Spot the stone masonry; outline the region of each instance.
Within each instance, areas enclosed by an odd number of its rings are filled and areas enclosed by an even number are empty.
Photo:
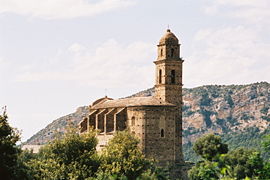
[[[156,66],[155,89],[155,95],[150,97],[136,97],[114,100],[110,98],[106,97],[96,100],[93,104],[89,106],[89,115],[80,122],[81,133],[86,132],[91,128],[99,130],[97,137],[99,139],[98,150],[103,148],[116,131],[121,131],[127,129],[140,139],[140,148],[146,157],[153,158],[158,161],[160,166],[170,166],[173,174],[182,174],[180,178],[184,178],[182,170],[184,164],[182,150],[182,65],[183,61],[180,57],[180,45],[176,36],[168,29],[164,36],[160,40],[158,46],[158,56],[156,61],[154,61]]]

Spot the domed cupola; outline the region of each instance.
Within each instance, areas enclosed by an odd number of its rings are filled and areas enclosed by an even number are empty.
[[[158,46],[158,59],[156,60],[172,60],[172,59],[176,60],[180,60],[180,46],[178,38],[169,30],[171,29],[167,29],[167,30],[165,34],[160,40]]]
[[[160,39],[159,44],[160,45],[170,44],[174,44],[177,45],[179,41],[178,42],[178,38],[169,30],[171,29],[167,29],[167,31],[164,36]]]

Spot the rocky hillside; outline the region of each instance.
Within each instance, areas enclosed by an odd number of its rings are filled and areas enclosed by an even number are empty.
[[[210,85],[187,89],[183,89],[183,99],[184,103],[183,110],[183,123],[184,147],[186,159],[191,160],[195,160],[196,158],[191,150],[192,142],[205,133],[216,133],[222,135],[227,143],[228,141],[232,147],[237,147],[237,144],[252,146],[256,146],[257,141],[254,140],[254,143],[249,143],[253,140],[252,137],[259,137],[268,132],[270,128],[270,83],[265,82],[246,85],[232,85],[228,86],[222,85]],[[63,133],[68,121],[74,122],[76,125],[87,113],[87,106],[79,107],[76,112],[60,118],[54,121],[42,130],[29,139],[26,143],[29,144],[43,144],[53,139],[56,132]],[[152,88],[141,92],[131,96],[150,96],[154,94],[154,89]],[[245,133],[249,139],[241,139]]]
[[[88,111],[88,106],[83,106],[78,108],[77,108],[76,112],[75,112],[59,118],[55,120],[30,138],[25,142],[22,144],[33,145],[42,145],[52,140],[57,136],[62,134],[65,132],[66,128],[69,124],[77,124],[87,115]]]

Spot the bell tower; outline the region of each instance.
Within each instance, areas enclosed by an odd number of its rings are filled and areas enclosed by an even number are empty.
[[[160,40],[158,45],[158,56],[156,61],[154,61],[156,68],[155,93],[156,98],[176,105],[175,113],[176,111],[174,127],[175,131],[175,141],[174,139],[175,145],[175,162],[179,163],[183,162],[182,145],[182,67],[183,61],[180,57],[180,45],[178,40],[176,36],[168,29],[164,36]]]
[[[178,40],[176,36],[168,29],[166,33],[160,40],[158,46],[158,56],[156,61],[154,61],[156,68],[155,97],[167,102],[180,106],[182,105],[182,65],[183,61],[180,57],[180,45]]]

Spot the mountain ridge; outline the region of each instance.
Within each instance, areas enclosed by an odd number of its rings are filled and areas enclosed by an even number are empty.
[[[255,128],[254,132],[260,134],[265,132],[270,129],[270,84],[267,82],[261,82],[244,85],[206,85],[193,88],[184,88],[183,91],[183,141],[185,153],[192,154],[191,149],[192,142],[202,135],[208,133],[213,133],[222,135],[229,141],[232,137],[227,136],[234,133],[235,137],[250,131]],[[84,106],[77,108],[76,112],[75,112],[59,118],[54,121],[27,140],[24,144],[44,144],[54,139],[57,134],[63,134],[69,122],[76,124],[86,116],[88,112],[88,106]],[[154,88],[150,88],[139,92],[128,97],[149,96],[154,95]],[[187,160],[194,160],[194,156],[193,156]],[[187,158],[189,155],[185,154]]]

